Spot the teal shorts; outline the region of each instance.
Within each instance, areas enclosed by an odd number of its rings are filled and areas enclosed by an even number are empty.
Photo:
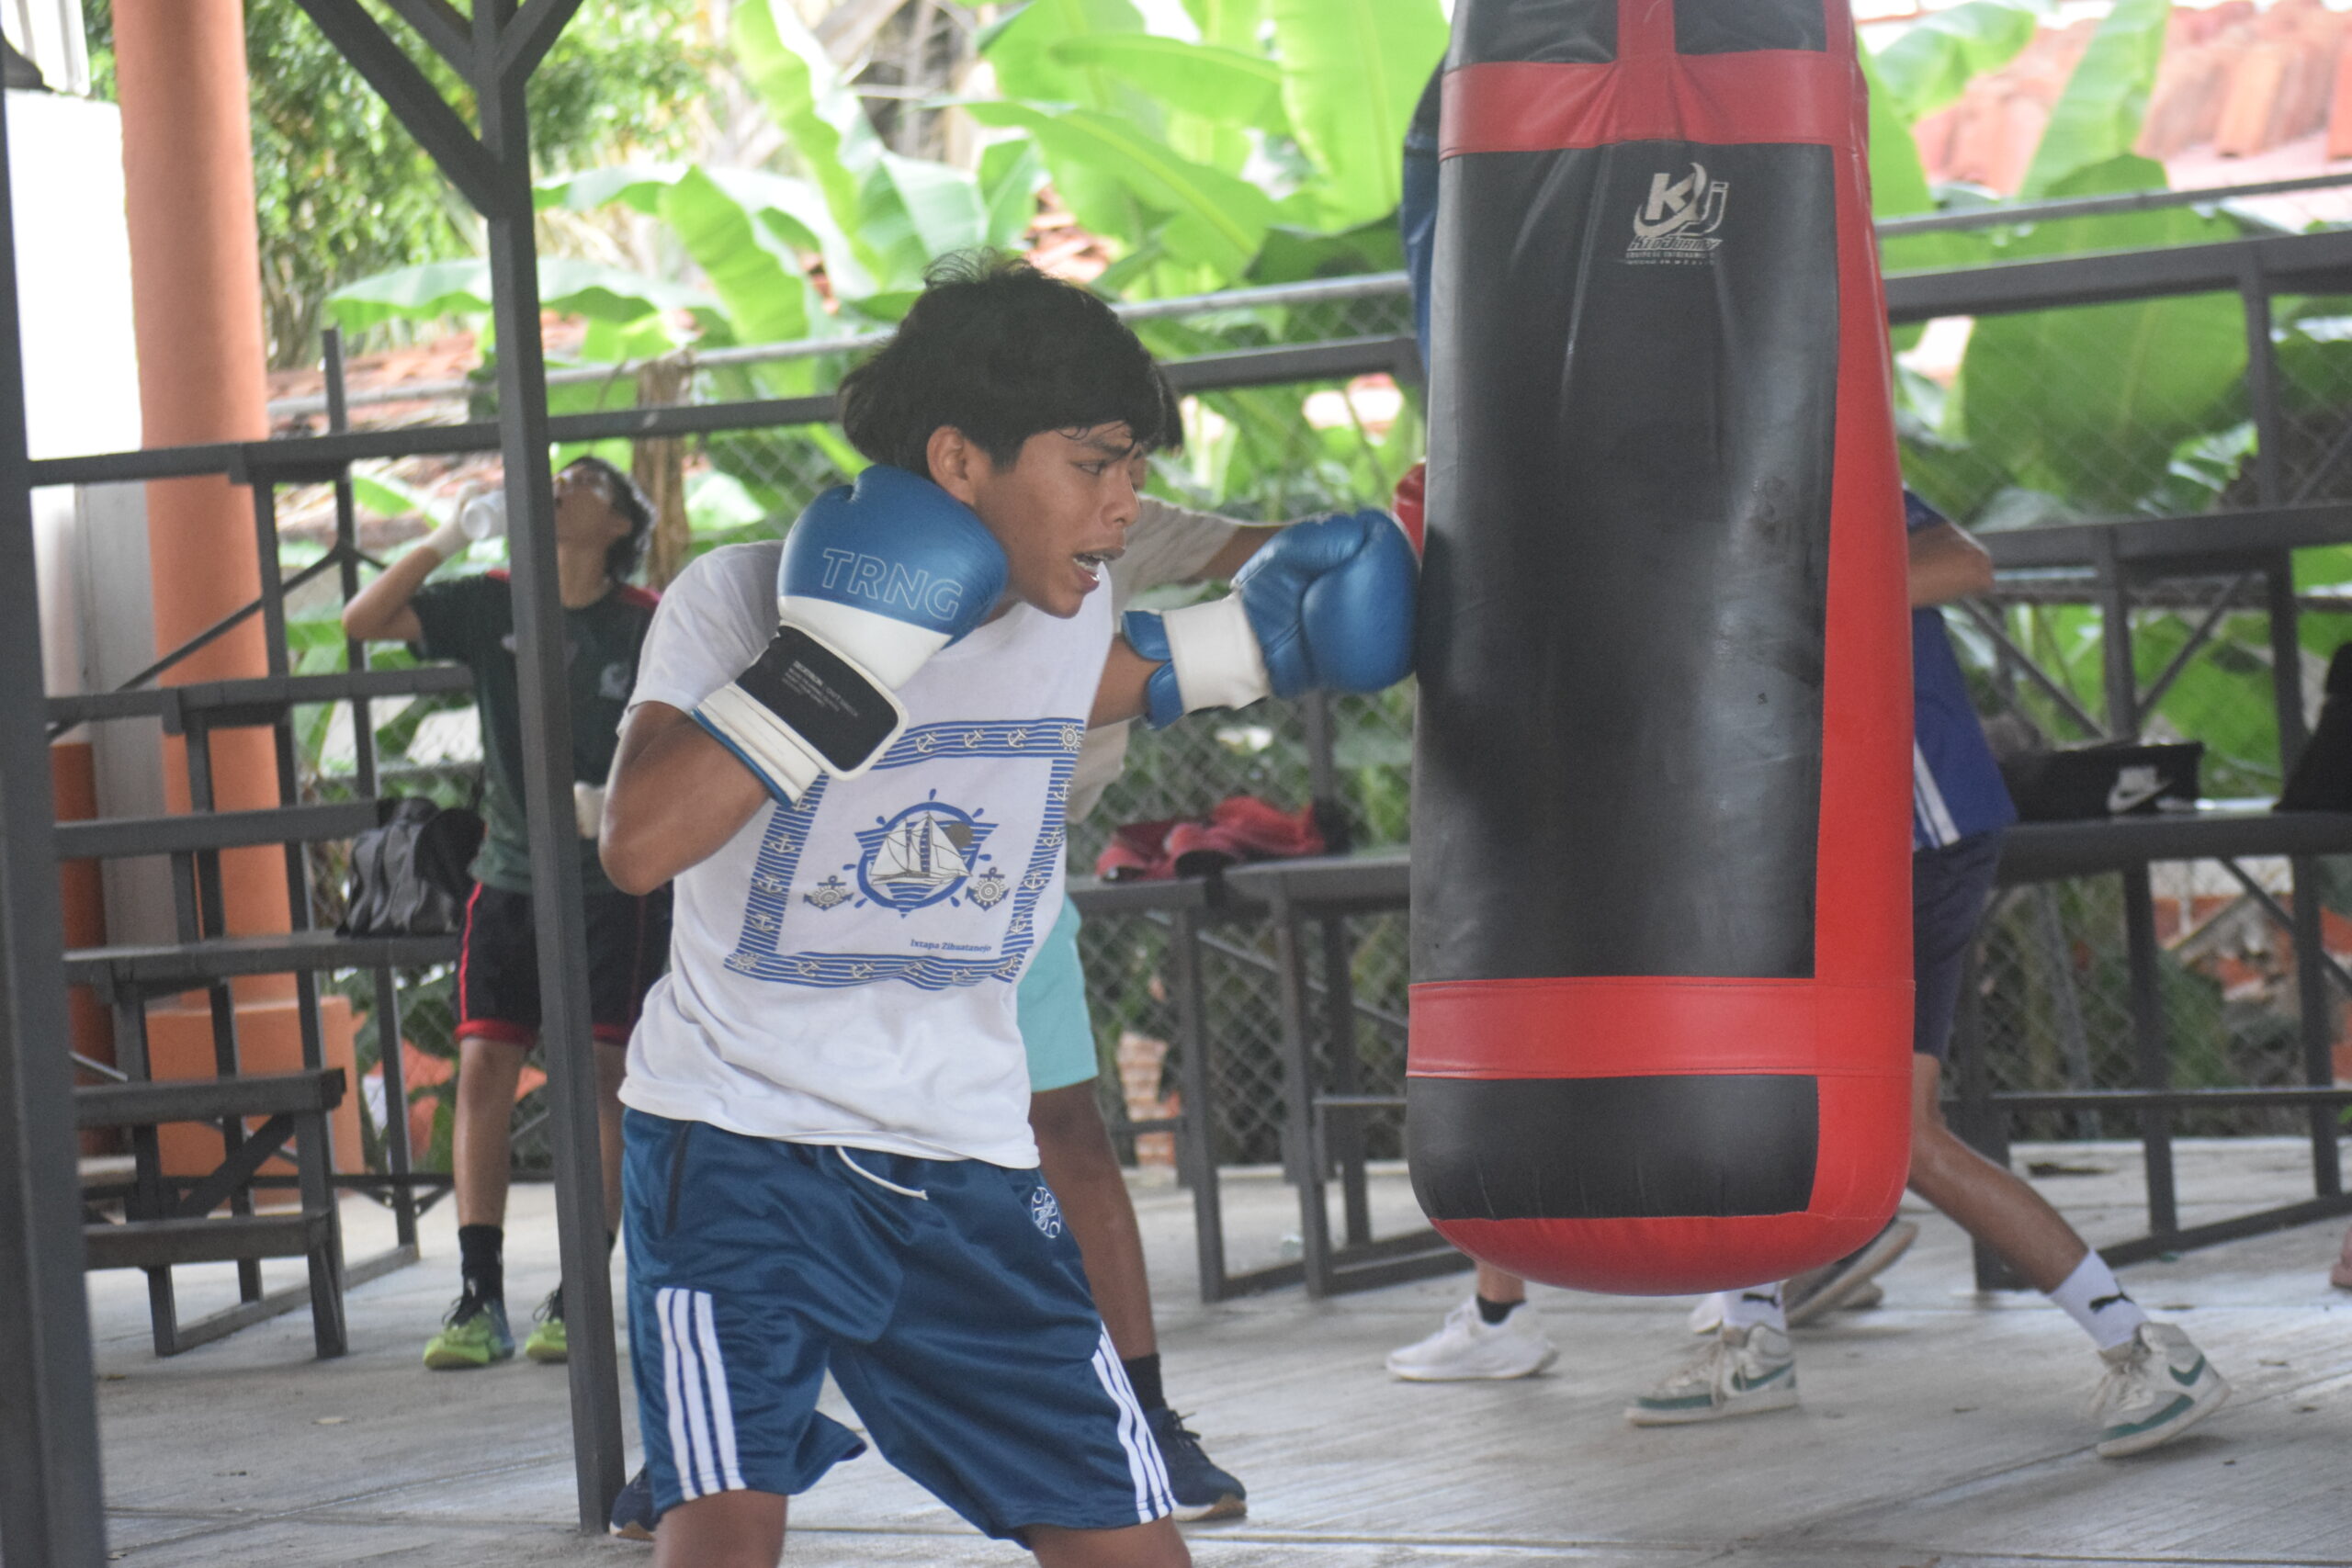
[[[1019,985],[1016,997],[1017,1021],[1026,1049],[1032,1091],[1044,1092],[1094,1079],[1099,1070],[1078,945],[1080,920],[1075,906],[1065,899],[1058,918]]]

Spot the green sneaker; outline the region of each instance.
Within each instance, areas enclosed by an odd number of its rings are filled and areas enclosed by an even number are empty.
[[[515,1348],[502,1303],[468,1294],[461,1297],[445,1318],[443,1329],[428,1343],[424,1355],[424,1365],[434,1370],[466,1370],[484,1367],[493,1362],[512,1359]]]
[[[561,1289],[560,1284],[535,1311],[535,1325],[524,1344],[524,1352],[528,1359],[537,1363],[560,1363],[568,1360],[568,1341],[562,1304]]]

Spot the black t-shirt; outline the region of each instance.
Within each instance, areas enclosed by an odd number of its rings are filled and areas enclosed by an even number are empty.
[[[471,870],[485,886],[517,893],[531,892],[529,853],[521,803],[523,778],[518,671],[514,649],[512,592],[506,572],[496,571],[427,583],[411,601],[424,632],[413,646],[419,658],[463,662],[472,671],[486,756],[482,812],[488,830]],[[571,779],[602,786],[616,749],[618,724],[635,684],[639,654],[658,602],[653,592],[618,584],[592,605],[564,611],[572,754]],[[616,891],[603,872],[594,840],[580,840],[583,889],[592,894]]]

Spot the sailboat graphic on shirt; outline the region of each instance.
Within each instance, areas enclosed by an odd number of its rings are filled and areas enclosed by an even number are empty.
[[[972,869],[965,852],[974,840],[970,827],[963,823],[943,823],[937,815],[927,814],[900,823],[886,833],[875,856],[870,876],[876,885],[921,886],[926,893],[969,874]]]
[[[998,825],[981,820],[982,812],[967,812],[937,798],[933,796],[889,818],[876,818],[876,827],[854,834],[864,852],[853,869],[865,898],[906,913],[946,900],[959,902],[956,897],[990,858],[982,848]]]

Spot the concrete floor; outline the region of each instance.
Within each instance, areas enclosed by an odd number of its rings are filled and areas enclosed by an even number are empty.
[[[2072,1564],[2352,1564],[2352,1296],[2325,1285],[2341,1226],[2312,1225],[2126,1271],[2135,1295],[2188,1327],[2238,1388],[2232,1404],[2192,1436],[2139,1461],[2102,1461],[2090,1453],[2085,1402],[2099,1371],[2085,1338],[2040,1297],[1979,1297],[1970,1287],[1966,1240],[1941,1217],[1921,1213],[1922,1241],[1886,1278],[1886,1304],[1799,1336],[1802,1408],[1717,1426],[1635,1431],[1618,1417],[1623,1404],[1689,1350],[1679,1303],[1538,1292],[1538,1307],[1563,1353],[1551,1375],[1506,1385],[1401,1385],[1384,1377],[1381,1356],[1429,1330],[1466,1289],[1459,1277],[1311,1304],[1295,1292],[1208,1309],[1193,1300],[1189,1198],[1148,1177],[1136,1186],[1159,1299],[1169,1393],[1252,1493],[1248,1521],[1191,1532],[1204,1568],[1445,1568],[1559,1562],[1614,1568],[2061,1568]],[[353,1292],[351,1356],[319,1364],[300,1312],[164,1362],[148,1349],[143,1282],[136,1272],[91,1276],[112,1556],[141,1565],[650,1562],[647,1549],[575,1533],[564,1375],[519,1361],[476,1373],[427,1373],[416,1358],[455,1290],[455,1235],[446,1209],[427,1217],[424,1262]],[[1016,1548],[985,1541],[870,1454],[840,1468],[795,1505],[791,1562],[957,1565],[1024,1562]],[[2308,1152],[2292,1144],[2181,1145],[2185,1220],[2308,1193]],[[2036,1181],[2094,1239],[2126,1235],[2140,1224],[2137,1151],[2130,1145],[2019,1147],[2050,1172]],[[1229,1183],[1233,1268],[1277,1257],[1297,1214],[1288,1189],[1262,1174]],[[553,1280],[551,1194],[518,1189],[507,1273],[518,1317]],[[225,1269],[180,1271],[189,1315],[231,1296]],[[382,1212],[358,1200],[347,1210],[355,1258],[389,1241]],[[1377,1181],[1381,1224],[1400,1228],[1415,1216],[1400,1174]]]

